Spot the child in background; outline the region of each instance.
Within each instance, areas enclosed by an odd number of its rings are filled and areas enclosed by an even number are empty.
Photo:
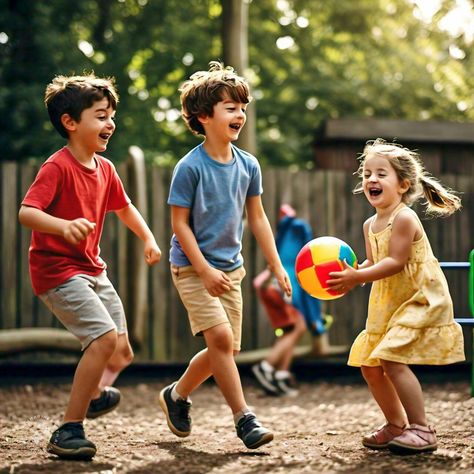
[[[120,391],[111,386],[120,372],[132,362],[133,354],[128,338],[125,315],[121,301],[106,274],[106,265],[99,255],[99,245],[106,212],[111,211],[144,242],[144,258],[150,266],[160,261],[161,253],[151,232],[138,211],[131,203],[112,163],[95,153],[105,151],[109,140],[115,130],[114,120],[118,97],[112,80],[97,78],[92,74],[85,76],[56,76],[46,89],[45,101],[51,121],[59,133],[68,143],[44,162],[22,202],[19,214],[21,224],[33,230],[29,252],[30,274],[34,291],[69,331],[81,341],[83,353],[75,373],[68,405],[62,424],[53,434],[47,448],[49,452],[64,458],[91,459],[96,453],[96,446],[85,437],[83,423],[84,417],[95,418],[115,409],[120,400]]]
[[[463,329],[453,320],[453,307],[446,279],[433,253],[422,225],[416,213],[408,207],[423,196],[426,200],[427,211],[435,214],[450,215],[461,207],[459,198],[426,173],[417,155],[406,148],[377,139],[365,146],[358,172],[361,182],[354,191],[363,193],[376,212],[363,225],[367,258],[356,270],[346,264],[344,271],[331,273],[328,283],[335,290],[346,290],[367,282],[374,282],[370,295],[366,328],[356,339],[351,349],[348,365],[359,366],[373,396],[386,418],[386,423],[374,432],[362,438],[364,446],[375,449],[387,448],[396,453],[416,453],[437,450],[436,430],[427,424],[422,389],[418,380],[410,368],[409,364],[449,364],[464,360]]]
[[[159,401],[170,429],[176,436],[185,437],[191,433],[190,402],[189,395],[212,375],[232,411],[237,433],[247,448],[254,449],[273,440],[273,433],[261,425],[248,407],[244,397],[239,374],[234,358],[241,346],[242,306],[241,282],[245,275],[241,250],[244,209],[247,214],[248,223],[283,291],[291,295],[291,285],[277,252],[271,228],[263,208],[261,198],[262,188],[260,167],[255,157],[233,145],[246,121],[246,108],[251,99],[247,82],[235,74],[231,67],[224,68],[219,62],[211,62],[209,71],[198,71],[180,89],[183,116],[192,133],[204,136],[204,141],[178,162],[173,173],[168,200],[171,210],[173,232],[170,256],[172,279],[187,310],[193,335],[203,335],[207,347],[193,357],[181,378],[161,391]]]
[[[323,317],[319,300],[312,297],[301,288],[297,281],[296,273],[294,268],[296,256],[305,243],[313,239],[313,233],[309,224],[304,220],[296,217],[296,211],[288,204],[281,204],[279,211],[279,221],[276,234],[276,244],[282,263],[290,278],[292,285],[292,298],[287,302],[271,287],[264,288],[266,282],[262,282],[262,276],[271,279],[271,274],[267,269],[254,279],[254,285],[261,301],[264,305],[271,320],[275,323],[284,323],[276,326],[281,334],[276,339],[267,357],[258,363],[252,366],[252,372],[263,389],[268,395],[283,396],[296,396],[298,392],[294,376],[290,371],[296,345],[308,328],[313,336],[320,337],[326,332],[327,324]]]

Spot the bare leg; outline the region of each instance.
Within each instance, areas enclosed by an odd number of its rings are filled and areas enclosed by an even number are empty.
[[[211,375],[213,375],[233,414],[246,407],[246,403],[244,398],[238,370],[234,360],[233,341],[232,331],[229,325],[224,323],[204,331],[204,335],[208,348],[198,353],[191,361],[186,371],[180,379],[176,386],[176,390],[181,396],[186,397],[198,386]]]
[[[212,371],[209,356],[208,348],[205,348],[194,356],[189,363],[186,370],[179,380],[176,386],[176,390],[181,397],[186,398],[197,388],[212,375]],[[239,352],[237,351],[233,351],[233,357]]]
[[[420,384],[417,378],[408,365],[389,361],[381,361],[385,372],[387,376],[391,381],[395,389],[407,415],[409,423],[415,423],[423,426],[427,426],[422,389]]]
[[[375,400],[381,409],[387,421],[395,426],[402,427],[407,423],[407,417],[404,408],[396,391],[391,381],[384,373],[384,369],[381,367],[374,367],[362,366],[361,368],[362,374],[367,383],[370,390]]]
[[[98,388],[94,393],[93,398],[99,397],[101,391],[108,386],[112,386],[120,373],[124,369],[132,362],[134,355],[126,333],[118,335],[117,344],[115,351],[109,360],[102,375]]]
[[[226,324],[221,324],[203,332],[208,349],[208,353],[211,371],[217,384],[234,414],[241,410],[247,406],[244,396],[239,373],[234,359],[233,340],[233,334],[230,325]]]
[[[107,363],[116,348],[117,340],[117,335],[116,331],[110,331],[91,343],[85,351],[76,369],[71,390],[68,406],[64,418],[64,422],[83,422],[91,399],[93,395],[97,390],[98,385]]]
[[[209,358],[208,349],[206,348],[196,354],[190,361],[186,370],[176,385],[176,390],[182,398],[187,398],[193,391],[212,375]]]
[[[280,337],[276,339],[270,353],[266,358],[266,361],[277,370],[282,370],[289,371],[294,355],[294,349],[297,343],[306,330],[306,325],[302,317],[297,322],[291,331],[286,333]]]

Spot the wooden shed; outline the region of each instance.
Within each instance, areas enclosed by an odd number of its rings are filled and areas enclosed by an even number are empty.
[[[474,176],[474,123],[461,123],[437,121],[412,121],[393,119],[368,118],[327,119],[315,133],[314,148],[314,158],[316,169],[325,169],[355,171],[358,165],[357,159],[367,141],[377,138],[382,138],[390,142],[399,143],[408,148],[417,150],[421,157],[427,170],[434,175],[447,174]]]

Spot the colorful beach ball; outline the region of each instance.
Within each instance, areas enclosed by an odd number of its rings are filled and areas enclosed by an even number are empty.
[[[335,271],[339,271],[344,269],[343,261],[345,260],[352,267],[357,268],[357,259],[355,254],[349,245],[340,239],[329,236],[324,236],[312,240],[304,245],[298,254],[295,263],[295,269],[298,281],[301,287],[313,297],[323,300],[330,300],[338,298],[346,294],[329,289],[326,282],[329,278],[329,273]]]

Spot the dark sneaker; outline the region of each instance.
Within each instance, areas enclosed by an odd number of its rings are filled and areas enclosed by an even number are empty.
[[[119,405],[121,397],[120,391],[114,387],[105,387],[100,396],[96,399],[91,400],[86,416],[87,418],[92,419],[96,418],[105,414],[115,409]]]
[[[177,382],[175,382],[161,390],[159,397],[159,404],[166,416],[168,426],[174,434],[180,437],[186,437],[190,435],[192,422],[189,414],[192,403],[180,398],[175,402],[171,397],[172,390]]]
[[[86,439],[82,423],[78,422],[69,422],[64,424],[55,431],[53,433],[47,447],[47,451],[62,458],[71,459],[75,459],[90,460],[96,453],[96,446],[90,441]]]
[[[278,374],[276,374],[275,379],[275,384],[278,389],[280,393],[279,394],[284,396],[295,397],[299,394],[299,391],[296,384],[296,381],[292,375],[287,375],[283,377],[278,377]]]
[[[248,413],[239,420],[236,427],[238,437],[242,440],[247,448],[254,449],[272,441],[274,436],[272,432],[262,426],[258,421],[256,417],[253,413]]]
[[[274,375],[274,371],[270,371],[263,369],[261,361],[258,363],[253,365],[251,368],[252,371],[260,385],[267,394],[272,395],[279,395],[279,389],[275,382]]]

